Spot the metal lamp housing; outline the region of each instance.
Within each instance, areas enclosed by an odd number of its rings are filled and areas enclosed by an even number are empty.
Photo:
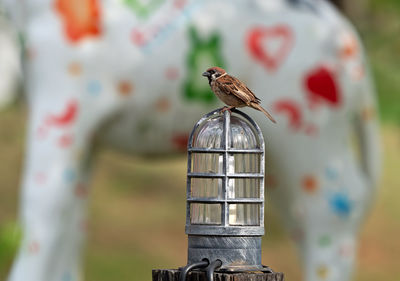
[[[264,233],[264,141],[260,128],[249,116],[238,110],[227,111],[215,110],[202,117],[195,126],[190,136],[188,146],[187,201],[186,216],[186,234],[188,234],[188,265],[208,258],[210,262],[218,259],[222,261],[222,270],[240,271],[245,270],[259,270],[263,268],[261,264],[261,238]]]

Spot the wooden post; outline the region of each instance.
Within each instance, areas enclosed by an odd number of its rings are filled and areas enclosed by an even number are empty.
[[[216,272],[214,275],[214,281],[284,281],[284,273],[275,273],[253,272],[236,273],[224,272],[225,273]],[[169,270],[156,269],[152,271],[152,281],[179,281],[180,271],[175,269]],[[191,271],[187,277],[187,281],[207,281],[205,272],[199,271]]]

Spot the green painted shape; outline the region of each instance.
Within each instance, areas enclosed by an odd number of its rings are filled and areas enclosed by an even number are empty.
[[[327,247],[327,246],[331,245],[332,241],[332,238],[328,235],[322,235],[319,239],[318,244],[322,247]]]
[[[124,0],[124,3],[133,10],[134,13],[140,17],[145,18],[146,18],[155,10],[159,7],[166,1],[164,0],[149,0],[147,4],[142,3],[138,0]]]
[[[198,101],[209,104],[214,103],[217,99],[211,90],[208,83],[207,79],[200,75],[205,71],[205,67],[217,66],[224,67],[224,62],[221,50],[221,39],[218,33],[214,33],[208,38],[204,39],[200,37],[196,29],[192,25],[189,29],[188,35],[190,42],[190,50],[187,56],[187,72],[188,74],[183,86],[184,98],[189,101]],[[206,59],[210,63],[204,66],[204,59]]]

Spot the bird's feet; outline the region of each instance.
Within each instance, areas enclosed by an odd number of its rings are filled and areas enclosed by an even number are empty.
[[[231,114],[233,113],[230,111],[236,108],[233,106],[225,106],[221,109],[220,113],[225,113],[223,112],[227,111]]]

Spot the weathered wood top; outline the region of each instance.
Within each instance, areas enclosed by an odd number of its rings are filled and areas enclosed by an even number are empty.
[[[245,272],[243,273],[214,273],[214,281],[284,281],[284,273],[275,273],[253,272]],[[157,269],[152,271],[152,281],[179,281],[180,271],[175,269]],[[193,271],[188,274],[187,281],[207,281],[205,272],[197,271]]]

